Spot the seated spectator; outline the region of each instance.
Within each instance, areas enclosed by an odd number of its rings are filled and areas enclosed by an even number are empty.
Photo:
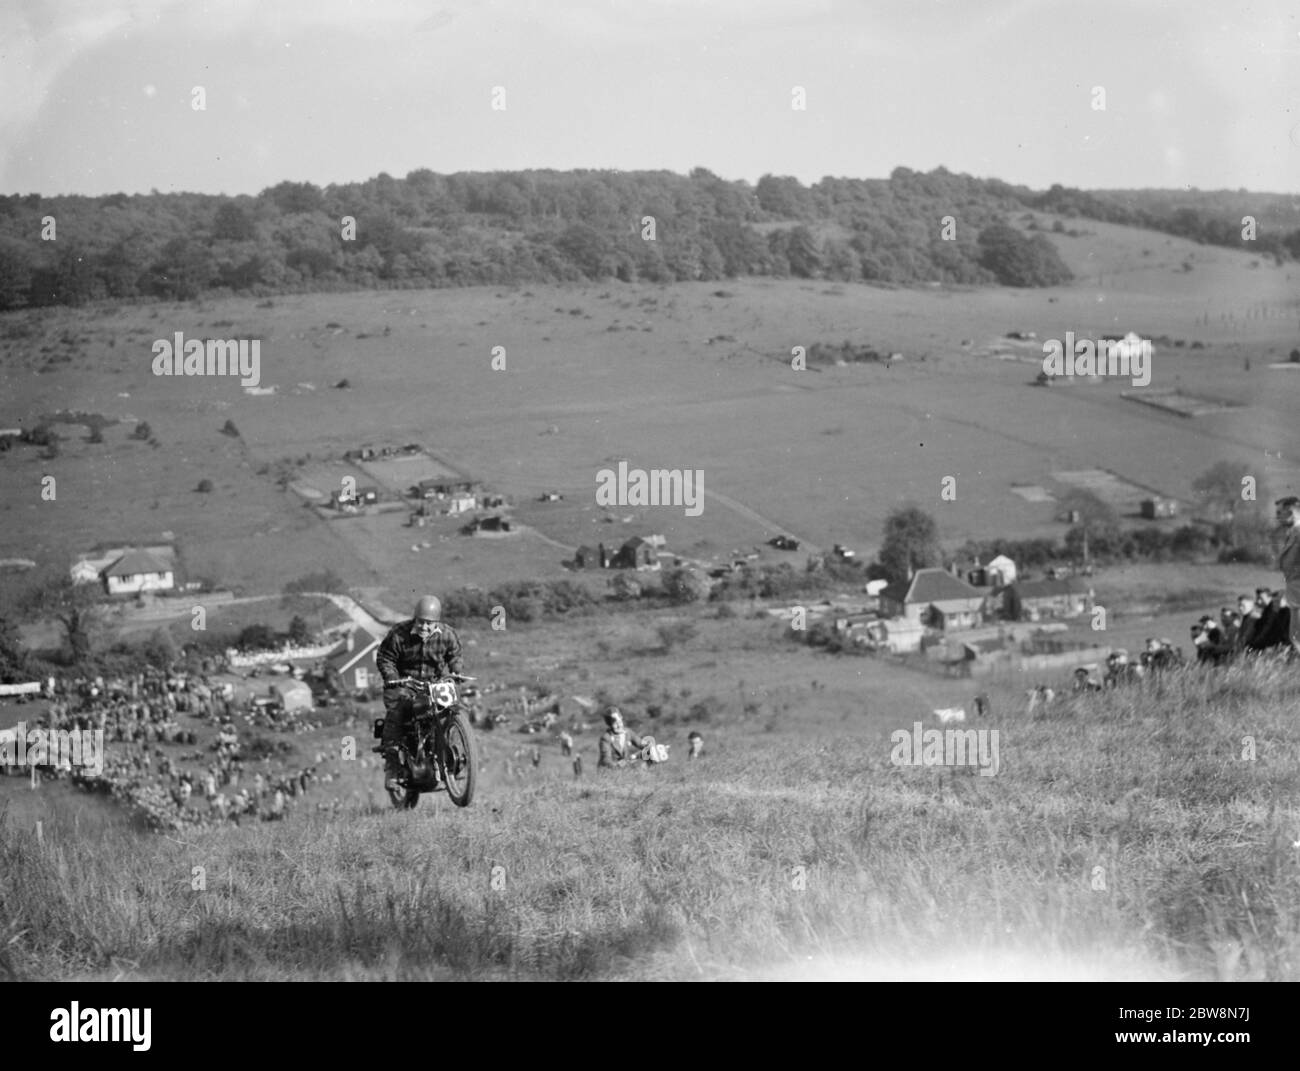
[[[620,711],[612,706],[605,716],[607,728],[599,740],[599,754],[598,767],[622,767],[628,762],[637,760],[640,751],[646,746],[647,740],[636,735],[626,728]]]

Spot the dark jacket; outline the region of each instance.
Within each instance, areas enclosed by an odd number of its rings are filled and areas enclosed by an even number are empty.
[[[423,680],[432,680],[451,674],[463,674],[461,642],[454,629],[442,622],[435,625],[433,634],[424,642],[414,630],[414,619],[393,627],[380,645],[376,657],[377,666],[383,680],[387,683],[401,677],[412,677]]]
[[[608,728],[599,740],[599,767],[611,766],[632,759],[644,746],[644,740],[626,727],[622,734],[617,734]]]
[[[1277,556],[1277,567],[1283,574],[1289,586],[1300,580],[1300,529],[1291,528],[1287,531]]]

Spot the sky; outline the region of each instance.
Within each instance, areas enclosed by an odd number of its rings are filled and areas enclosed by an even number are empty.
[[[482,0],[0,0],[0,193],[83,194],[166,192],[249,194],[286,180],[329,185],[426,168],[440,172],[532,169],[710,170],[724,178],[754,181],[767,172],[813,182],[825,176],[882,178],[899,166],[925,171],[938,167],[1034,187],[1239,189],[1300,193],[1300,4],[1290,0]],[[492,108],[497,87],[504,89],[504,108]]]

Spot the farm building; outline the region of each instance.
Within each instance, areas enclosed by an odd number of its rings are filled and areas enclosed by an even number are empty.
[[[108,594],[133,594],[144,591],[174,589],[174,575],[170,567],[148,552],[137,549],[128,552],[104,570],[103,574]]]
[[[72,566],[70,572],[73,583],[77,584],[97,582],[101,576],[101,567],[94,562],[83,558],[75,562]]]
[[[1073,577],[1063,577],[1038,580],[1021,580],[1006,590],[1008,594],[1013,589],[1019,597],[1022,617],[1031,621],[1044,617],[1069,617],[1084,613],[1090,601],[1090,592],[1081,580]]]
[[[985,593],[940,568],[926,568],[917,571],[908,583],[888,585],[880,595],[881,611],[888,616],[902,618],[916,624],[947,630],[975,627],[982,623],[982,607]]]
[[[1140,505],[1141,516],[1146,519],[1157,519],[1170,518],[1176,516],[1178,511],[1178,504],[1175,500],[1156,497],[1143,500]]]
[[[458,492],[451,495],[445,512],[449,515],[456,515],[475,510],[477,506],[477,499],[473,494],[466,492]]]
[[[459,493],[472,493],[478,488],[475,481],[462,477],[438,477],[421,480],[413,489],[414,497],[431,498],[443,498]]]
[[[1015,582],[1017,577],[1017,569],[1015,563],[1005,555],[998,555],[989,561],[984,568],[990,584],[998,588],[1007,586]]]
[[[580,569],[593,568],[607,568],[609,564],[608,555],[602,543],[597,550],[587,545],[580,546],[576,552],[574,562],[576,567]]]
[[[376,663],[377,651],[381,640],[361,629],[355,629],[348,633],[338,650],[330,654],[326,660],[326,674],[332,679],[336,675],[342,691],[348,693],[367,690],[371,684],[379,679]]]
[[[270,686],[270,695],[279,701],[280,705],[286,713],[301,710],[312,710],[314,705],[311,689],[306,683],[300,680],[291,679],[283,681],[277,681]]]
[[[617,568],[625,568],[642,570],[659,568],[659,563],[654,545],[647,540],[638,536],[630,539],[624,543],[615,556],[612,564]]]

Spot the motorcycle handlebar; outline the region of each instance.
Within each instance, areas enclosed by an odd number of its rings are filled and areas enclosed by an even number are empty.
[[[422,685],[427,684],[438,683],[437,679],[433,681],[428,681],[417,678],[403,677],[387,682],[387,686],[394,686],[410,684]],[[458,682],[477,681],[476,677],[459,674],[448,674],[447,676],[438,680],[450,680]]]

